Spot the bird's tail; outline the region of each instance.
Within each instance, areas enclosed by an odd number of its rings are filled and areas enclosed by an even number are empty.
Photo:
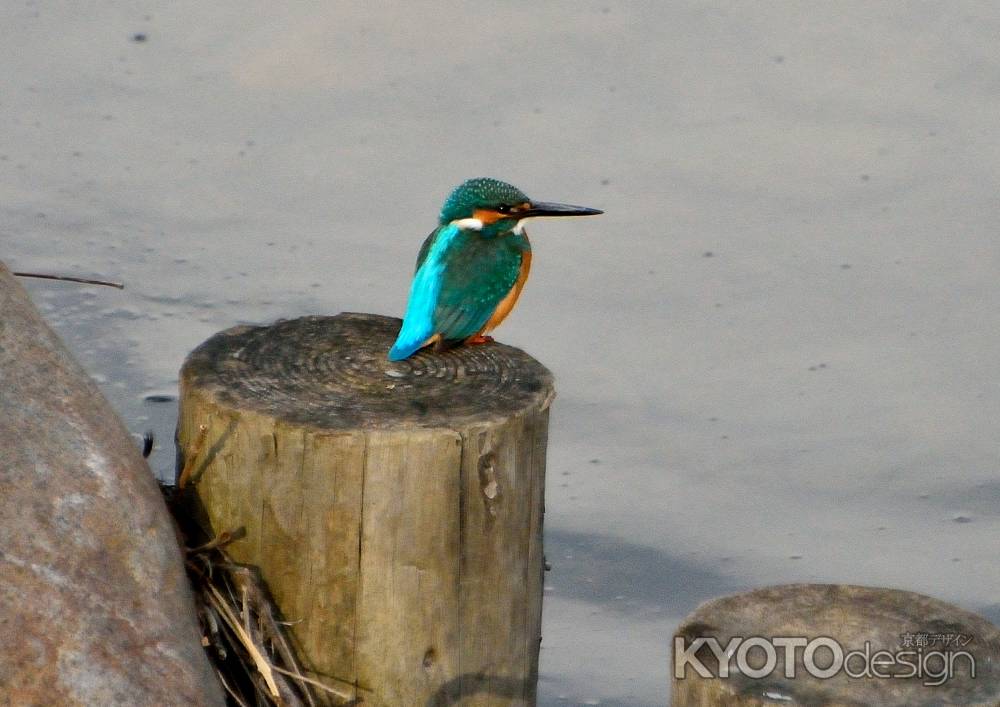
[[[421,343],[413,344],[397,341],[388,352],[388,359],[391,361],[399,361],[407,358],[421,348]]]
[[[430,334],[426,327],[416,327],[410,324],[405,320],[397,339],[388,354],[388,360],[393,361],[404,360],[426,345],[430,343],[436,338]]]

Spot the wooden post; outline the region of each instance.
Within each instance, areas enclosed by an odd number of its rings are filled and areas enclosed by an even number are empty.
[[[385,356],[400,326],[399,320],[361,313],[281,321],[269,327],[236,327],[212,337],[189,356],[182,369],[178,441],[180,452],[196,456],[187,462],[198,497],[215,532],[243,526],[248,534],[229,548],[236,561],[258,565],[314,676],[348,690],[367,705],[517,705],[534,703],[540,635],[543,568],[542,521],[548,409],[554,395],[551,373],[522,351],[498,344],[463,347],[443,353],[423,352],[406,361],[390,363]]]
[[[767,705],[797,705],[907,707],[939,705],[1000,706],[1000,630],[986,619],[927,596],[898,590],[842,585],[797,585],[770,587],[705,603],[683,621],[674,639],[672,707],[763,707]],[[776,648],[774,669],[757,677],[739,668],[739,643],[729,650],[729,676],[721,678],[711,647],[703,644],[695,652],[694,643],[698,637],[714,637],[723,650],[735,636],[745,642],[754,637],[816,640],[815,645],[794,645],[794,678],[786,677],[785,648]],[[745,657],[752,671],[766,671],[770,657],[764,647],[748,647]],[[845,666],[830,677],[820,677],[823,670],[834,670],[835,650],[828,647],[830,638],[841,647]],[[711,677],[702,676],[689,658],[691,653],[710,671]],[[819,674],[806,668],[807,653],[811,653],[810,663],[821,670]],[[862,651],[862,655],[848,656],[851,651]]]

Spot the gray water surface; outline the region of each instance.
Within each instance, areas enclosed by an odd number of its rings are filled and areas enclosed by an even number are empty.
[[[604,217],[533,225],[533,277],[498,339],[528,349],[557,375],[547,487],[547,579],[541,687],[542,704],[654,705],[666,702],[671,631],[698,603],[720,593],[785,581],[835,581],[900,587],[930,594],[1000,618],[1000,476],[998,470],[1000,323],[1000,140],[1000,8],[994,3],[729,2],[287,3],[219,0],[202,2],[2,3],[0,12],[0,257],[15,268],[123,278],[125,292],[31,281],[30,291],[136,433],[155,428],[157,473],[171,474],[174,404],[144,400],[174,394],[184,354],[213,333],[234,324],[347,310],[402,314],[415,255],[449,189],[469,176],[489,175],[512,181],[534,197],[602,207]]]

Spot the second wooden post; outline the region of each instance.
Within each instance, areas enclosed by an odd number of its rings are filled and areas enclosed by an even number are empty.
[[[419,355],[393,364],[385,358],[400,321],[371,315],[346,314],[284,321],[268,327],[237,327],[212,337],[189,356],[182,370],[178,443],[199,499],[214,533],[243,526],[248,533],[228,548],[237,561],[258,565],[314,677],[347,690],[365,705],[509,705],[534,703],[540,637],[543,568],[542,523],[548,408],[554,394],[550,372],[522,351],[494,344]]]

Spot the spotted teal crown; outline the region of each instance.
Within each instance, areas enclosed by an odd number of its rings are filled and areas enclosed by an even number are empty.
[[[474,178],[466,181],[452,191],[443,206],[440,215],[440,221],[442,225],[458,219],[473,217],[475,209],[492,209],[503,204],[513,205],[529,202],[528,198],[522,191],[510,184],[493,178]]]

